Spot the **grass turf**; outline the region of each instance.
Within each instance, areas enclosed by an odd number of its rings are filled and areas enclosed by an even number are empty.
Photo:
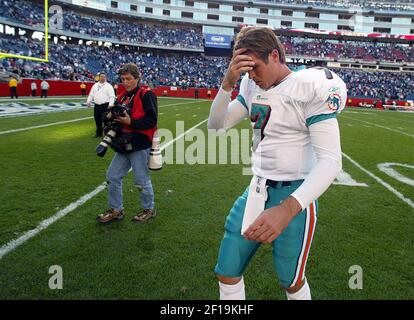
[[[100,193],[0,260],[0,299],[217,299],[218,292],[213,270],[226,216],[236,197],[243,192],[251,177],[241,175],[243,165],[190,165],[168,164],[160,171],[151,173],[159,216],[143,224],[135,224],[129,219],[140,208],[131,173],[124,180],[124,199],[127,216],[124,220],[101,226],[94,217],[107,208],[106,190]],[[314,299],[414,299],[411,276],[414,265],[413,209],[344,158],[344,170],[356,180],[367,184],[368,188],[333,185],[319,200],[318,224],[307,268],[307,275]],[[0,245],[4,244],[36,226],[42,221],[94,189],[105,180],[105,172],[113,154],[111,150],[102,160],[93,153],[99,139],[93,139],[94,125],[92,119],[9,134],[0,135],[0,153],[2,157],[2,181],[0,189]],[[377,163],[392,162],[412,164],[413,138],[390,129],[413,134],[414,114],[355,110],[347,110],[339,117],[343,152],[410,199],[414,198],[413,187],[393,179],[377,168]],[[286,299],[283,291],[279,289],[271,259],[270,245],[263,245],[257,253],[245,273],[247,299]],[[184,120],[186,130],[208,117],[210,102],[169,99],[160,99],[159,127],[169,129],[175,133],[176,120]],[[91,116],[91,109],[0,120],[0,131]],[[63,269],[63,290],[49,290],[50,265],[60,265]],[[348,271],[353,264],[363,268],[363,290],[350,290],[348,284],[351,275]],[[412,177],[410,169],[396,168],[399,172]],[[239,128],[249,128],[246,120]],[[200,128],[207,131],[205,123]]]

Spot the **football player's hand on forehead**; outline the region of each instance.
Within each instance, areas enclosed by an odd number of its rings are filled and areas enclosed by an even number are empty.
[[[252,57],[246,54],[247,50],[247,49],[243,48],[240,48],[234,52],[232,59],[230,63],[230,67],[234,69],[235,71],[239,72],[239,76],[242,73],[247,72],[253,69],[254,64]]]
[[[229,66],[222,85],[225,90],[230,90],[237,82],[240,78],[241,74],[252,70],[255,64],[250,56],[246,54],[247,49],[241,48],[235,51],[231,60]]]

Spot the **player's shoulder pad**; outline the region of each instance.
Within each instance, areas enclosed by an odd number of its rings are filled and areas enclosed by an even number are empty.
[[[315,94],[315,87],[319,80],[318,77],[319,73],[314,70],[310,69],[305,69],[294,72],[291,76],[289,86],[290,96],[297,100],[304,102],[309,102],[314,98]]]
[[[345,82],[334,72],[325,68],[324,72],[320,72],[323,74],[327,72],[325,76],[320,80],[316,87],[316,93],[320,101],[325,103],[330,110],[334,111],[339,112],[345,107],[347,98],[347,88]]]
[[[293,75],[297,80],[293,82],[296,84],[295,92],[297,97],[301,97],[301,100],[308,102],[317,103],[321,104],[326,102],[328,107],[333,110],[342,110],[345,105],[347,94],[346,84],[344,82],[335,72],[325,68],[310,68],[308,69],[300,70]],[[330,105],[330,103],[335,105],[336,106]]]

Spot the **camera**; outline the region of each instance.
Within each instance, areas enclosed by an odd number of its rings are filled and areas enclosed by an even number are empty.
[[[105,135],[100,143],[96,148],[96,154],[101,157],[104,156],[108,148],[117,134],[121,133],[122,128],[122,124],[118,123],[115,119],[124,115],[125,112],[129,113],[129,107],[124,104],[119,104],[115,101],[115,105],[106,113],[104,122],[105,124],[104,131]],[[132,151],[132,145],[126,145],[127,151],[129,146]],[[111,114],[110,118],[106,117],[109,113]]]

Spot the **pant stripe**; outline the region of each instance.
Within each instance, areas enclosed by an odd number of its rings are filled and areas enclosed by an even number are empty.
[[[306,209],[307,214],[306,219],[306,223],[305,234],[303,240],[302,248],[300,256],[298,265],[296,271],[295,277],[291,285],[292,286],[302,281],[304,276],[304,272],[306,267],[307,260],[310,248],[314,233],[316,222],[316,204],[314,200]]]

